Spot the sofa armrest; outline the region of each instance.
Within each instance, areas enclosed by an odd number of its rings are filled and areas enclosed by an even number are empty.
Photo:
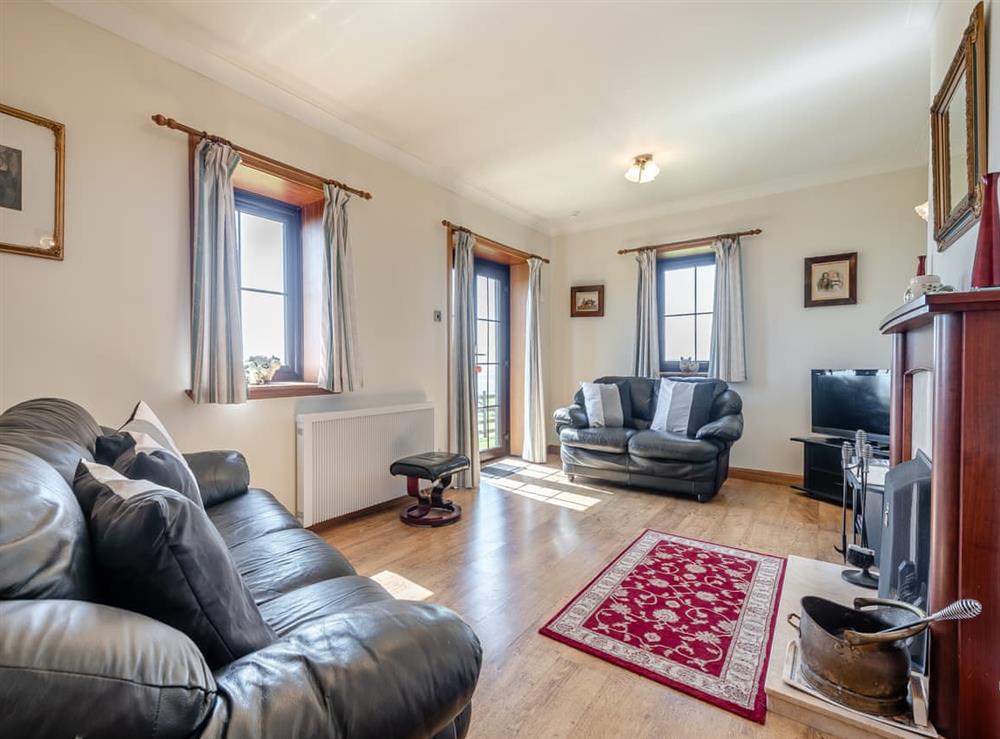
[[[53,599],[0,601],[0,725],[0,736],[86,737],[90,739],[151,736],[180,739],[194,735],[216,705],[216,682],[200,651],[186,635],[154,619],[125,610],[89,602]]]
[[[406,601],[383,601],[349,609],[296,632],[215,672],[220,696],[217,713],[209,720],[203,735],[247,738],[295,736],[320,738],[365,737],[431,737],[447,727],[471,701],[481,667],[482,651],[476,635],[457,615],[442,606]]]
[[[241,453],[234,451],[207,451],[183,455],[197,480],[204,507],[210,507],[243,494],[248,490],[250,479],[249,469],[245,458]]]
[[[724,416],[709,423],[701,427],[696,434],[696,438],[701,439],[716,439],[722,441],[731,443],[737,441],[742,435],[744,426],[743,415],[739,413]]]
[[[589,420],[585,408],[581,405],[575,403],[566,407],[560,408],[555,411],[553,415],[556,425],[557,432],[561,432],[565,428],[576,428],[581,429],[589,427]]]

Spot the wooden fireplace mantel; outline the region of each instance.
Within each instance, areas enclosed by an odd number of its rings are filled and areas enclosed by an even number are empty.
[[[901,306],[890,313],[884,318],[880,326],[880,331],[885,334],[897,333],[909,330],[930,323],[935,315],[947,313],[982,311],[1000,311],[1000,289],[995,290],[979,290],[971,292],[944,292],[925,295]]]
[[[1000,290],[928,294],[893,311],[882,321],[880,332],[892,335],[891,465],[911,458],[916,423],[923,420],[930,424],[932,471],[931,518],[930,610],[936,610],[961,597],[981,600],[983,615],[966,622],[943,622],[932,626],[930,683],[932,720],[943,735],[950,737],[1000,737],[1000,483]],[[917,377],[923,374],[933,389],[933,402],[923,408],[913,394]]]

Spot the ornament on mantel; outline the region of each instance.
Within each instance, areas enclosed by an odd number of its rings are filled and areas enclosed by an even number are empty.
[[[1000,215],[997,198],[997,184],[998,172],[984,174],[983,204],[971,280],[972,288],[988,288],[1000,286]]]
[[[926,294],[940,292],[953,292],[953,287],[947,285],[943,285],[939,276],[931,274],[926,274],[926,255],[920,255],[917,259],[917,267],[916,276],[909,281],[909,285],[903,296],[904,302],[909,302]]]

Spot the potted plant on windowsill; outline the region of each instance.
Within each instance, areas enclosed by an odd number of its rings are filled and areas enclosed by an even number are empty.
[[[282,364],[280,358],[273,356],[269,357],[262,355],[253,355],[246,360],[244,364],[247,383],[252,386],[265,384],[271,381],[277,371],[281,368]]]

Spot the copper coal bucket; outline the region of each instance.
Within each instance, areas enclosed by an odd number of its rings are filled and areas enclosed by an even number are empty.
[[[889,716],[906,712],[909,708],[908,693],[911,665],[906,640],[924,630],[928,624],[909,626],[904,625],[926,616],[922,610],[908,603],[880,598],[855,598],[853,609],[819,597],[808,596],[801,599],[801,614],[789,614],[788,621],[799,631],[801,651],[801,673],[809,686],[837,703],[874,715]],[[877,633],[892,627],[900,627],[884,633]]]

